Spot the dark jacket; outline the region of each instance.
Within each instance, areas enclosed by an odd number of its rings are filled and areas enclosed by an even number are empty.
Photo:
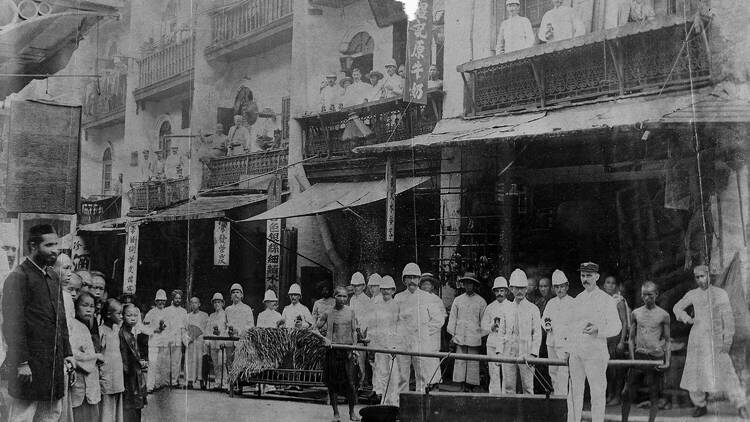
[[[141,356],[139,352],[138,345],[135,336],[123,326],[120,330],[120,348],[123,364],[125,390],[123,394],[123,407],[126,409],[142,409],[146,404],[147,389],[140,363]]]
[[[5,365],[9,370],[9,395],[17,399],[35,401],[52,401],[62,398],[66,387],[64,383],[64,358],[71,355],[71,350],[65,315],[61,285],[27,259],[23,263],[16,267],[7,278],[4,285],[2,301],[3,322],[2,327],[8,348]],[[17,376],[17,367],[24,362],[28,362],[32,373],[32,383],[21,382]]]

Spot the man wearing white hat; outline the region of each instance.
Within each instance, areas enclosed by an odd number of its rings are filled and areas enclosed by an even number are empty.
[[[362,345],[366,344],[361,339],[366,339],[369,325],[369,315],[371,303],[370,298],[364,293],[365,287],[365,282],[364,275],[360,272],[355,272],[352,276],[350,282],[354,289],[354,293],[349,301],[349,306],[354,312],[355,318],[357,322],[358,337],[359,337],[357,344]],[[358,364],[360,369],[359,374],[359,385],[363,387],[366,374],[365,366],[367,361],[365,353],[358,353]]]
[[[568,397],[568,421],[573,422],[581,421],[585,383],[588,378],[591,395],[591,422],[604,422],[606,384],[606,369],[609,356],[607,345],[607,338],[618,334],[622,328],[615,302],[612,297],[598,288],[597,283],[600,276],[598,264],[591,262],[585,262],[580,265],[579,269],[581,281],[585,290],[574,299],[573,306],[575,313],[570,329],[569,349],[570,393]]]
[[[382,98],[386,98],[399,97],[403,95],[404,85],[404,79],[396,73],[397,68],[395,60],[391,59],[385,64],[386,74],[382,84],[382,90],[383,94]]]
[[[445,321],[445,309],[442,302],[435,300],[436,296],[419,289],[418,286],[422,273],[417,263],[407,263],[402,272],[402,282],[408,287],[394,297],[399,307],[398,330],[398,337],[402,349],[409,351],[415,351],[430,352],[439,350],[440,340],[440,332]],[[434,358],[427,358],[398,355],[399,383],[399,392],[408,391],[411,367],[414,367],[417,391],[423,392],[426,386],[438,382],[439,376],[439,367],[434,364]]]
[[[573,325],[574,313],[574,299],[567,294],[569,286],[568,279],[562,271],[556,269],[552,275],[552,284],[556,296],[548,301],[542,316],[542,325],[547,333],[546,342],[549,358],[567,360],[569,353],[569,342],[572,336],[569,329]],[[567,366],[549,366],[549,372],[552,383],[554,394],[567,396],[568,392],[569,371]]]
[[[372,303],[371,312],[371,326],[368,336],[371,341],[370,346],[375,348],[396,349],[400,346],[397,335],[398,314],[399,306],[393,298],[396,288],[393,278],[386,275],[379,281],[382,296],[380,301]],[[399,372],[397,360],[388,354],[376,353],[374,361],[372,385],[376,394],[381,397],[380,403],[398,406],[399,392]]]
[[[144,318],[144,322],[146,333],[149,334],[148,349],[148,360],[150,363],[150,369],[147,374],[147,378],[146,382],[148,391],[152,391],[156,388],[160,388],[168,383],[169,359],[169,328],[167,324],[169,316],[165,308],[167,297],[166,293],[163,289],[159,289],[156,293],[154,302],[156,306],[147,313]]]
[[[505,342],[503,355],[507,357],[537,357],[541,343],[541,326],[539,308],[525,298],[528,280],[524,271],[516,268],[511,274],[509,283],[510,289],[514,296],[505,326]],[[520,373],[523,394],[533,394],[534,382],[534,368],[526,364],[507,364],[502,364],[503,390],[505,394],[516,394],[516,376]]]
[[[254,318],[252,308],[246,304],[242,302],[244,295],[243,287],[239,283],[234,283],[230,288],[230,297],[233,305],[227,306],[225,310],[228,321],[228,328],[230,335],[242,338],[249,328],[254,327]]]
[[[495,296],[496,300],[489,304],[485,310],[482,320],[481,326],[483,335],[488,335],[486,346],[487,348],[487,355],[493,357],[500,357],[504,352],[504,335],[506,322],[512,311],[512,305],[506,298],[508,294],[508,282],[504,277],[500,276],[494,279],[492,290]],[[501,363],[488,363],[490,380],[489,387],[489,394],[498,395],[502,394],[501,373]]]
[[[535,36],[529,19],[519,15],[520,7],[520,0],[506,0],[506,7],[508,14],[508,18],[501,23],[498,30],[496,52],[498,54],[508,53],[533,46],[535,42]]]
[[[273,290],[266,290],[263,301],[266,309],[260,313],[257,320],[257,326],[260,328],[276,328],[283,324],[283,318],[281,314],[276,311],[278,304],[278,298]]]
[[[452,343],[456,344],[456,352],[460,354],[479,354],[480,352],[482,334],[481,329],[481,321],[487,305],[486,301],[475,292],[479,287],[479,283],[474,273],[468,272],[457,280],[463,283],[465,292],[453,301],[449,315],[447,330],[452,337]],[[463,391],[474,390],[480,382],[478,361],[467,361],[458,359],[454,361],[453,382],[462,383]]]
[[[382,282],[382,277],[378,273],[374,273],[369,276],[367,285],[370,295],[372,305],[373,304],[382,302],[382,298],[380,289],[381,289],[380,285]]]
[[[208,349],[213,365],[214,386],[218,383],[220,389],[227,389],[229,384],[229,378],[227,368],[225,361],[226,354],[224,349],[226,345],[226,341],[211,340],[207,342]],[[215,311],[209,315],[204,332],[211,336],[228,336],[228,322],[226,314],[224,310],[224,299],[222,294],[217,292],[212,296],[212,305]]]
[[[342,91],[336,82],[338,76],[332,72],[325,75],[325,80],[322,85],[320,91],[320,101],[322,109],[328,110],[331,105],[336,106],[342,101]]]
[[[291,303],[285,307],[282,313],[282,317],[286,328],[290,328],[305,329],[315,325],[315,323],[309,310],[306,306],[300,303],[301,293],[301,287],[296,282],[289,287],[288,293]]]

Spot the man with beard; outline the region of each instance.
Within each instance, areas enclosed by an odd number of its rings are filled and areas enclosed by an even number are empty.
[[[526,299],[528,280],[524,271],[516,268],[511,274],[509,283],[511,292],[514,297],[505,325],[505,344],[503,355],[507,357],[538,357],[541,341],[541,331],[540,314],[538,308]],[[516,394],[516,376],[520,373],[523,394],[533,394],[534,368],[526,364],[502,363],[503,389],[505,394]]]
[[[51,277],[45,267],[54,265],[58,254],[58,236],[50,224],[33,226],[29,232],[28,245],[29,257],[11,272],[4,284],[2,305],[3,319],[3,330],[8,346],[7,356],[4,365],[9,371],[9,421],[59,421],[63,410],[63,398],[66,387],[64,377],[65,364],[76,366],[72,355],[63,303],[62,286]]]
[[[607,345],[607,338],[619,333],[622,327],[614,300],[606,293],[598,288],[597,283],[600,277],[598,263],[586,262],[580,265],[579,269],[581,281],[585,290],[574,299],[573,308],[576,314],[573,319],[571,330],[569,366],[571,380],[570,385],[571,392],[568,396],[569,421],[577,422],[581,420],[585,382],[589,381],[591,396],[591,422],[604,422],[606,383],[606,369],[609,356]]]
[[[308,308],[300,302],[301,294],[301,288],[299,284],[295,283],[290,286],[288,293],[291,303],[285,307],[282,313],[282,316],[284,320],[284,326],[287,328],[306,329],[316,325]]]
[[[485,310],[482,320],[481,326],[483,335],[488,335],[486,347],[487,347],[487,356],[494,357],[498,357],[504,353],[504,343],[503,334],[505,331],[505,326],[508,316],[512,310],[510,302],[505,299],[508,294],[508,282],[504,277],[500,276],[494,279],[492,290],[495,296],[496,300],[489,304]],[[489,362],[488,366],[490,379],[489,390],[489,394],[498,395],[502,394],[501,373],[501,364],[496,362]]]
[[[152,391],[156,388],[160,388],[169,382],[165,373],[169,370],[169,328],[167,325],[168,315],[165,308],[167,298],[166,293],[163,289],[159,289],[156,293],[154,302],[156,306],[147,312],[144,318],[144,329],[149,336],[148,345],[148,356],[149,368],[146,381],[148,393]]]

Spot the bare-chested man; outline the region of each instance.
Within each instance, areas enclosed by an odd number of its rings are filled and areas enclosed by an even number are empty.
[[[658,295],[658,289],[654,282],[646,281],[641,288],[641,295],[644,305],[632,311],[631,323],[628,344],[631,359],[640,360],[663,360],[662,364],[656,367],[656,370],[633,367],[629,370],[626,384],[622,392],[622,421],[627,422],[631,404],[636,394],[635,384],[639,372],[644,374],[650,390],[650,404],[649,421],[654,422],[658,408],[658,403],[663,371],[670,366],[671,352],[669,345],[670,331],[670,316],[665,310],[656,305],[655,301]]]

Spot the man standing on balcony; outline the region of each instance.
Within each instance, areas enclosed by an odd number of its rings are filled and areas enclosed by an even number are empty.
[[[227,137],[224,133],[224,129],[222,123],[217,123],[215,129],[215,133],[208,135],[200,134],[204,144],[200,154],[200,160],[205,162],[211,159],[225,157],[227,154]]]
[[[531,24],[528,18],[519,15],[520,7],[520,0],[506,0],[506,6],[509,17],[501,23],[498,32],[496,50],[497,54],[508,53],[530,47],[534,45],[535,39]]]
[[[353,81],[352,85],[348,88],[347,93],[350,97],[350,102],[354,105],[360,104],[370,100],[372,88],[373,86],[363,81],[361,70],[358,68],[353,68],[351,73]]]
[[[167,179],[177,179],[181,178],[182,174],[182,160],[179,154],[179,148],[176,144],[170,147],[171,151],[165,162],[165,175]]]
[[[552,0],[553,8],[545,13],[542,19],[538,33],[539,39],[543,42],[550,42],[568,39],[585,34],[585,29],[582,22],[578,18],[571,7],[563,4],[563,0]]]
[[[144,149],[142,152],[143,160],[140,166],[140,182],[146,182],[150,180],[155,177],[155,170],[156,166],[155,157],[151,155],[149,149]]]
[[[337,77],[335,73],[330,73],[325,75],[325,81],[322,85],[320,91],[321,107],[321,111],[330,111],[332,106],[336,107],[341,101],[342,93],[340,87],[338,87],[336,83]]]
[[[250,143],[251,136],[249,130],[243,123],[243,117],[240,115],[234,115],[234,125],[230,128],[227,141],[228,143],[228,156],[235,156],[244,154]]]
[[[161,150],[157,150],[153,152],[156,154],[156,158],[154,162],[154,169],[152,173],[152,179],[159,180],[163,180],[165,177],[165,162],[164,157],[165,151]]]
[[[386,98],[399,97],[403,95],[404,83],[404,79],[396,73],[397,66],[395,60],[391,59],[385,65],[386,73],[387,73],[383,81],[382,88],[382,98]]]

